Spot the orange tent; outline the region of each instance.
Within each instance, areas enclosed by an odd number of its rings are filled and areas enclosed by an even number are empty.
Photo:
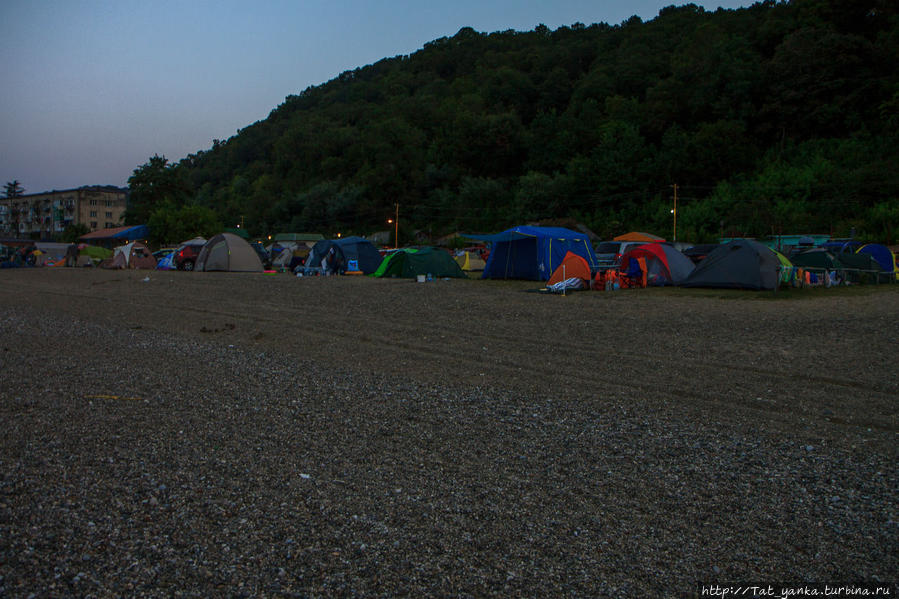
[[[587,281],[591,281],[591,272],[590,267],[586,260],[582,257],[569,251],[566,254],[561,264],[555,269],[547,283],[547,286],[555,284],[574,277]]]
[[[649,243],[658,242],[664,242],[666,239],[644,232],[630,232],[613,238],[614,241],[641,241]]]

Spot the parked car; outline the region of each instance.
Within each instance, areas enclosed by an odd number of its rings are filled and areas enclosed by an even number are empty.
[[[189,271],[193,270],[197,258],[201,250],[205,244],[205,241],[202,242],[198,241],[183,244],[175,252],[174,264],[178,270]]]
[[[643,241],[636,242],[632,241],[604,241],[599,244],[596,249],[596,256],[599,269],[604,270],[617,268],[622,255],[632,248],[647,244]]]

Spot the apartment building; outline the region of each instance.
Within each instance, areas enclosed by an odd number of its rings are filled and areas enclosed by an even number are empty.
[[[31,194],[10,198],[0,198],[0,234],[25,238],[50,239],[63,232],[69,224],[83,224],[92,231],[120,226],[123,221],[128,193],[128,189],[109,186],[88,186],[77,189]]]

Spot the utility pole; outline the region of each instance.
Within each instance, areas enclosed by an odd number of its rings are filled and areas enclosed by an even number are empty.
[[[677,239],[677,193],[678,185],[673,183],[673,207],[672,211],[673,217],[673,239],[672,241],[676,243]]]
[[[399,204],[395,202],[395,207],[396,211],[394,219],[388,219],[387,222],[389,224],[395,224],[395,249],[398,249],[398,222]]]

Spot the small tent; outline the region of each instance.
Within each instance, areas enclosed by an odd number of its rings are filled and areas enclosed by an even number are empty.
[[[77,266],[95,266],[114,256],[113,250],[82,243],[77,246],[78,256],[76,262]]]
[[[480,256],[478,253],[464,250],[459,252],[455,255],[455,260],[463,271],[483,271],[486,263]]]
[[[669,245],[661,243],[649,243],[632,249],[623,254],[621,260],[621,265],[628,265],[630,259],[644,258],[646,266],[646,284],[650,286],[677,285],[684,281],[694,269],[694,264],[690,259],[678,250]]]
[[[240,237],[231,233],[225,232],[216,235],[209,239],[200,251],[193,270],[204,271],[258,272],[264,271],[263,266],[258,254],[249,243]]]
[[[548,280],[552,273],[562,262],[569,251],[585,259],[593,271],[596,267],[597,261],[590,239],[586,234],[559,227],[518,226],[494,235],[466,235],[467,238],[483,241],[491,244],[491,251],[483,272],[482,279],[521,279],[543,281]]]
[[[282,241],[274,244],[269,248],[270,254],[274,256],[272,260],[272,267],[292,270],[297,267],[301,266],[310,253],[310,249],[305,243],[301,243],[289,241]]]
[[[382,262],[381,255],[371,242],[364,238],[353,236],[351,237],[317,241],[312,248],[305,262],[307,267],[319,267],[334,273],[340,273],[353,270],[357,270],[369,275],[376,271]],[[355,265],[355,269],[350,267]]]
[[[547,282],[547,287],[574,278],[589,282],[592,278],[590,266],[585,259],[578,255],[568,251],[562,262],[555,270]]]
[[[176,266],[174,262],[175,254],[173,251],[158,260],[156,268],[158,270],[175,270]]]
[[[698,287],[758,290],[775,290],[778,284],[781,262],[773,251],[764,245],[752,240],[737,239],[721,245],[710,253],[680,285],[684,287]]]
[[[404,249],[387,255],[372,276],[379,277],[391,277],[414,278],[418,275],[425,275],[430,274],[438,278],[448,277],[459,278],[466,278],[466,276],[454,259],[445,251],[430,247],[415,249]]]
[[[145,244],[136,241],[114,248],[114,254],[112,260],[104,261],[103,265],[107,268],[120,269],[130,268],[131,269],[155,269],[156,265],[156,260]]]

